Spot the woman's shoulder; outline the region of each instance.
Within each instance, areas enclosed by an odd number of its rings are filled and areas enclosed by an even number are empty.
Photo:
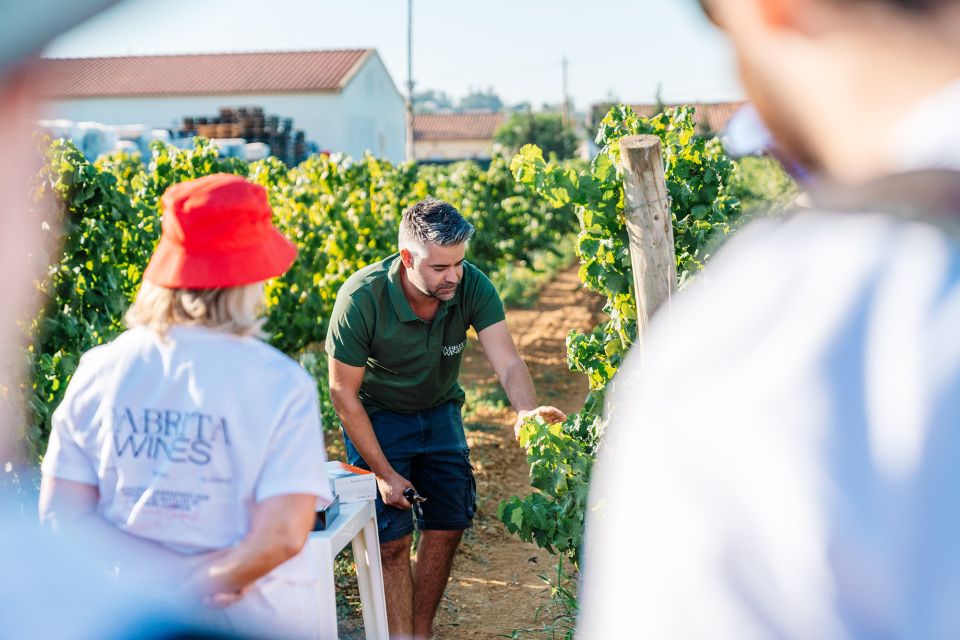
[[[262,340],[253,337],[242,340],[256,357],[263,367],[268,367],[279,374],[290,378],[295,381],[313,384],[313,379],[298,361],[275,347]]]
[[[139,346],[152,339],[148,329],[140,327],[124,331],[110,340],[95,346],[83,353],[78,364],[78,369],[91,369],[115,366],[118,357],[140,351]]]

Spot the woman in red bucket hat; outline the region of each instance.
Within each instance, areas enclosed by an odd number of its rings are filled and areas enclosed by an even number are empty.
[[[296,257],[296,247],[274,227],[265,189],[237,176],[218,174],[171,186],[163,196],[162,236],[144,274],[142,286],[126,317],[130,329],[109,343],[90,350],[83,357],[53,418],[49,448],[42,464],[41,515],[47,522],[98,528],[97,535],[116,542],[119,577],[166,578],[194,594],[207,621],[223,629],[278,638],[316,637],[323,576],[299,553],[314,523],[316,505],[331,500],[325,465],[316,383],[297,363],[260,340],[265,281],[286,272]]]

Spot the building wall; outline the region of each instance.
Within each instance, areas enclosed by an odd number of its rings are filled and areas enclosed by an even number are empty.
[[[415,142],[415,153],[416,159],[425,161],[434,160],[445,160],[478,159],[488,160],[492,157],[493,147],[493,140],[428,140]]]
[[[154,128],[179,129],[183,116],[216,116],[220,107],[260,106],[267,115],[294,118],[294,128],[304,130],[308,142],[314,142],[322,150],[345,153],[357,157],[368,151],[396,162],[404,159],[404,102],[378,56],[371,55],[341,93],[291,94],[266,94],[72,99],[52,101],[45,103],[45,117],[51,119],[61,118],[76,121],[92,121],[108,124],[144,124]]]
[[[405,101],[378,55],[374,52],[343,91],[343,115],[342,122],[343,134],[360,153],[368,149],[378,157],[386,158],[393,162],[405,160]],[[360,155],[355,151],[351,151],[351,155]]]

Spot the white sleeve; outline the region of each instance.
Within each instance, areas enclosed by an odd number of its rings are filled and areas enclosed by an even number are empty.
[[[75,437],[75,430],[69,415],[72,395],[68,389],[64,399],[52,417],[52,430],[41,468],[43,474],[51,477],[95,486],[99,484],[97,473],[92,462]]]
[[[933,332],[910,328],[888,337],[877,329],[900,308],[911,318],[946,318],[950,313],[924,302],[918,291],[951,291],[932,271],[891,281],[891,258],[904,233],[885,223],[838,215],[829,217],[796,216],[777,226],[743,231],[712,261],[709,274],[673,300],[670,313],[654,316],[642,356],[630,353],[607,392],[606,432],[591,480],[577,638],[759,638],[958,637],[957,632],[925,633],[927,620],[953,621],[952,609],[938,611],[941,602],[955,606],[958,583],[950,549],[960,527],[950,483],[918,465],[915,478],[885,476],[875,458],[874,423],[869,414],[870,380],[885,357],[900,377],[888,395],[897,408],[923,393],[903,394],[918,382],[935,389],[936,376],[907,366],[946,349],[948,337],[915,349],[915,338]],[[924,506],[932,495],[938,500],[931,518],[946,514],[933,544]],[[947,445],[932,449],[943,468],[956,462]],[[884,282],[892,283],[889,311],[878,305]],[[956,415],[944,410],[943,433],[956,433]],[[955,335],[956,322],[942,321],[943,337]],[[912,251],[905,264],[917,266],[923,261]]]
[[[312,494],[326,500],[332,500],[332,495],[326,472],[326,459],[322,433],[319,404],[316,387],[311,378],[298,386],[270,439],[266,456],[255,489],[255,497],[258,502],[274,496],[298,493]]]

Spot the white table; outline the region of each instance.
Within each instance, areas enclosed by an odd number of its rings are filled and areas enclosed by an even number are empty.
[[[340,506],[340,512],[327,530],[311,533],[304,550],[322,567],[323,574],[331,576],[329,592],[324,594],[322,603],[324,628],[320,631],[323,638],[337,638],[336,603],[333,577],[335,557],[348,543],[352,543],[366,638],[370,640],[388,640],[388,629],[375,506],[374,501],[361,501]]]

